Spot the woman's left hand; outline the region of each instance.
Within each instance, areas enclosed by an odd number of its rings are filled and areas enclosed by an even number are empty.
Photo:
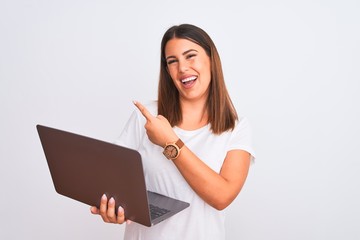
[[[165,143],[174,142],[178,140],[178,139],[169,122],[164,116],[160,115],[156,116],[156,117],[151,114],[140,102],[134,101],[135,106],[138,108],[147,121],[146,122],[145,127],[149,140],[153,143],[162,147],[163,147],[167,144]]]

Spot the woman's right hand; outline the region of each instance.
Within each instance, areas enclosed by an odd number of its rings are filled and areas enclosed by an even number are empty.
[[[117,213],[116,215],[115,202],[114,198],[110,198],[109,202],[105,193],[101,198],[100,204],[100,208],[98,208],[94,206],[91,207],[90,210],[92,214],[100,215],[102,218],[104,222],[108,223],[121,224],[125,222],[125,217],[124,210],[120,205],[118,209],[117,208]]]

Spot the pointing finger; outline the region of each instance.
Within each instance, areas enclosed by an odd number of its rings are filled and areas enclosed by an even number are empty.
[[[149,121],[151,121],[152,117],[153,119],[154,117],[140,102],[134,101],[133,100],[134,105],[138,108],[144,117]]]

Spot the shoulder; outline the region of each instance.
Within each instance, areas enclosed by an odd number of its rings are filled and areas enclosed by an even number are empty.
[[[238,120],[236,120],[235,125],[235,129],[238,128],[251,128],[251,126],[248,118],[244,116],[240,116]]]
[[[236,122],[235,128],[230,132],[231,138],[233,142],[241,143],[241,145],[245,143],[248,144],[252,145],[252,137],[253,133],[252,132],[252,128],[248,119],[249,118],[244,117],[240,117]]]

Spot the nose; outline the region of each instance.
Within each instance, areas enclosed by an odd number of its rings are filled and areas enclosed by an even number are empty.
[[[189,67],[187,61],[181,60],[180,59],[178,66],[178,71],[181,73],[185,73],[188,69]]]

